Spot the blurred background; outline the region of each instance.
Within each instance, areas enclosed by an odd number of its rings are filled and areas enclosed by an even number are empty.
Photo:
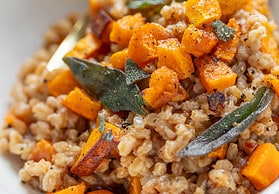
[[[9,93],[13,84],[15,83],[16,76],[21,64],[27,60],[33,55],[35,51],[39,49],[43,42],[43,36],[45,32],[51,25],[72,13],[78,13],[86,10],[87,0],[7,0],[9,1],[0,0],[1,4],[0,9],[0,22],[1,26],[0,33],[0,126],[2,126],[4,115],[8,108],[10,102],[9,97]],[[20,183],[17,172],[20,167],[21,163],[11,156],[0,156],[0,193],[11,194],[19,193],[22,194],[36,194],[38,193]]]

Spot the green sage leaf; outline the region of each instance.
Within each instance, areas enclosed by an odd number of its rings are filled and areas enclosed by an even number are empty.
[[[225,42],[229,40],[229,39],[233,39],[234,35],[234,29],[229,27],[220,20],[216,20],[212,22],[211,25],[212,26],[214,31],[219,39]]]
[[[103,105],[115,112],[124,110],[131,111],[141,114],[145,114],[145,110],[143,107],[144,101],[136,84],[126,84],[126,76],[124,72],[117,69],[112,68],[103,66],[97,62],[82,59],[71,57],[67,57],[63,59],[65,63],[69,66],[74,75],[77,80],[89,94],[99,99]]]
[[[147,9],[155,6],[162,5],[169,3],[169,0],[132,0],[128,3],[128,7],[131,9]]]
[[[136,82],[144,79],[150,77],[150,75],[141,69],[135,62],[130,59],[128,59],[126,60],[125,69],[126,77],[126,81],[128,85],[136,83]]]
[[[224,144],[232,140],[251,125],[256,120],[257,116],[265,110],[269,105],[272,100],[274,95],[274,91],[267,87],[262,86],[256,90],[253,100],[236,109],[215,123],[192,141],[184,148],[176,155],[180,157],[189,156],[199,156],[207,154]]]

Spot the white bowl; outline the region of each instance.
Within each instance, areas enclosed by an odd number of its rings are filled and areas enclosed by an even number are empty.
[[[0,22],[1,26],[0,35],[0,112],[0,125],[2,125],[4,115],[8,109],[10,101],[9,95],[11,88],[15,81],[17,73],[21,64],[34,54],[34,52],[41,46],[43,34],[48,27],[60,19],[72,12],[80,12],[86,9],[87,0],[8,0],[0,7]],[[1,193],[10,194],[16,193],[25,194],[37,194],[38,192],[33,190],[29,187],[21,183],[17,173],[20,168],[20,163],[18,158],[11,156],[0,156],[0,189]],[[261,193],[266,194],[279,194],[279,180]],[[278,22],[279,22],[279,0],[271,0],[270,3]]]
[[[45,31],[53,24],[73,12],[81,12],[86,10],[87,0],[9,0],[7,1],[0,1],[3,3],[0,7],[0,22],[1,26],[0,35],[0,97],[0,126],[2,126],[3,118],[10,102],[9,94],[12,86],[14,84],[20,65],[31,57],[37,49],[39,49],[42,44],[42,38]],[[33,190],[27,186],[21,183],[17,173],[20,168],[20,163],[16,160],[20,160],[18,158],[10,156],[4,156],[0,155],[0,193],[11,194],[17,193],[22,194],[35,194],[40,193]]]

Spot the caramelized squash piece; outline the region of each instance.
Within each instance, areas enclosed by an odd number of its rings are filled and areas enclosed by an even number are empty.
[[[97,190],[86,193],[87,194],[113,194],[111,191],[107,190],[106,190],[100,189],[102,190]]]
[[[97,2],[91,1],[90,0],[91,15],[91,29],[94,34],[99,39],[103,42],[109,44],[110,42],[109,37],[114,21],[107,12],[99,7],[100,6]],[[93,10],[93,9],[95,9],[94,13]]]
[[[264,81],[269,84],[272,85],[272,86],[278,96],[279,94],[279,81],[278,77],[272,74],[268,74],[264,75]]]
[[[84,59],[88,58],[101,47],[102,43],[93,33],[87,33],[83,38],[78,41],[75,45],[69,52],[65,54],[65,57],[75,57]]]
[[[118,44],[122,46],[127,47],[129,43],[130,39],[135,28],[140,26],[144,24],[145,22],[145,18],[140,14],[142,13],[137,13],[133,15],[128,15],[121,18],[117,20],[117,21],[113,23],[111,32],[110,33],[110,41]]]
[[[270,10],[268,6],[269,4],[267,0],[247,0],[247,2],[243,8],[245,10],[249,12],[253,11],[251,10],[256,10],[260,12],[261,14],[265,14],[264,15],[269,17],[270,15]]]
[[[99,0],[88,0],[88,3],[90,16],[95,14],[101,9],[101,5]]]
[[[219,2],[222,12],[223,15],[229,15],[234,13],[245,6],[250,0],[219,0]]]
[[[231,18],[229,21],[227,26],[234,29],[234,35],[233,39],[229,39],[229,40],[225,42],[223,41],[219,41],[216,51],[214,52],[214,56],[216,56],[216,58],[220,59],[226,62],[231,62],[235,55],[237,51],[240,38],[241,31],[240,30],[240,25],[236,23],[236,22],[235,18]]]
[[[135,176],[134,177],[130,177],[129,180],[129,194],[140,194],[142,189],[141,183],[139,177]]]
[[[279,175],[279,153],[275,146],[273,144],[269,143],[266,143],[259,145],[252,154],[248,160],[246,165],[245,165],[241,171],[242,175],[246,176],[249,179],[256,189],[261,190],[269,186]]]
[[[186,4],[186,14],[190,22],[191,23],[196,27],[201,27],[204,25],[208,25],[215,20],[221,19],[222,13],[218,0],[187,0]]]
[[[11,109],[6,114],[4,118],[3,129],[12,127],[13,128],[17,130],[18,132],[22,134],[26,134],[28,130],[28,126],[31,121],[31,118],[27,116],[31,116],[28,114],[27,114],[26,118],[18,115]]]
[[[226,157],[228,146],[227,142],[226,144],[225,144],[213,151],[208,154],[209,157],[223,159]]]
[[[72,186],[69,187],[59,191],[51,193],[47,193],[50,194],[84,194],[86,189],[86,186],[84,182],[81,182],[80,184]]]
[[[133,33],[129,43],[128,50],[128,57],[133,61],[139,65],[141,67],[143,67],[150,62],[154,61],[157,57],[157,49],[158,41],[166,39],[171,38],[171,34],[162,26],[158,24],[154,23],[147,23],[137,28],[136,28]]]
[[[56,153],[53,146],[49,141],[42,139],[41,140],[37,142],[34,148],[32,150],[29,159],[35,161],[35,162],[39,162],[42,159],[46,160],[51,162],[52,160],[52,156]]]
[[[124,49],[124,50],[119,51],[112,54],[110,58],[110,63],[112,67],[123,70],[125,69],[126,60],[128,59],[128,49]]]
[[[64,71],[59,74],[53,79],[47,82],[47,84],[48,92],[52,95],[56,97],[57,97],[62,94],[67,94],[75,88],[77,87],[81,87],[80,85],[75,78],[72,72],[69,69]]]
[[[109,123],[105,123],[105,126],[103,131],[100,127],[95,128],[91,133],[85,145],[82,149],[80,155],[76,161],[71,168],[71,172],[80,176],[88,176],[92,174],[97,168],[104,158],[109,155],[109,154],[118,144],[120,140],[120,128],[117,127]]]
[[[187,78],[190,74],[194,72],[194,68],[193,64],[192,59],[189,53],[185,52],[184,46],[183,48],[177,38],[170,38],[170,39],[162,40],[159,41],[157,49],[158,60],[157,67],[160,67],[165,66],[173,70],[177,73],[179,79],[183,79]]]
[[[95,120],[101,107],[101,103],[97,100],[92,98],[88,95],[81,89],[76,87],[73,91],[72,91],[63,99],[61,103],[66,107],[73,111],[74,112],[90,120]]]
[[[191,25],[188,26],[184,32],[182,39],[182,44],[184,48],[187,53],[190,53],[197,57],[210,53],[212,50],[217,44],[219,40],[215,33],[214,32],[203,29],[196,28],[195,26],[191,24]]]
[[[195,66],[198,68],[199,74],[201,81],[205,88],[208,92],[212,92],[216,90],[220,91],[226,88],[234,85],[236,80],[237,75],[232,70],[228,65],[220,60],[219,60],[214,57],[210,56],[202,56],[204,57],[196,58],[194,61]]]
[[[170,101],[177,101],[187,99],[188,95],[187,91],[181,86],[177,75],[174,71],[170,69],[165,66],[162,66],[154,71],[151,75],[150,81],[149,84],[149,88],[144,89],[143,92],[143,97],[146,103],[152,107],[153,108],[158,108],[164,105]]]

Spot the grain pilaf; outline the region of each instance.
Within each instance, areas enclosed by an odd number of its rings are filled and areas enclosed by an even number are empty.
[[[279,176],[279,154],[278,111],[279,79],[278,30],[271,14],[266,0],[237,0],[140,1],[110,0],[106,1],[88,0],[91,20],[86,36],[66,55],[65,62],[69,65],[53,71],[47,71],[46,64],[76,20],[76,16],[69,16],[53,26],[45,33],[43,46],[29,61],[22,65],[18,76],[18,80],[11,92],[13,102],[4,120],[4,124],[0,136],[0,147],[2,152],[18,155],[24,164],[18,173],[22,181],[43,192],[57,192],[68,193],[74,189],[81,193],[92,193],[101,189],[103,193],[175,193],[193,193],[197,194],[210,193],[257,193],[271,184]],[[242,121],[234,121],[228,129],[240,126],[246,126],[244,131],[240,131],[238,136],[222,143],[208,153],[197,156],[193,154],[179,156],[180,151],[212,125],[217,124],[230,113],[245,104],[252,104],[259,95],[258,88],[275,91],[272,101],[267,103],[250,125],[244,125]],[[75,68],[81,64],[87,64],[89,69],[107,72],[106,82],[96,79],[91,75],[85,75],[93,82],[101,85],[110,84],[116,91],[90,86]],[[258,105],[247,115],[253,115],[258,110]],[[115,80],[121,87],[108,81],[108,79]],[[133,98],[126,92],[127,88],[133,94]],[[101,26],[94,18],[101,18]],[[139,104],[128,105],[131,101]],[[265,170],[261,171],[261,166],[265,166]],[[123,79],[128,82],[117,82]],[[111,78],[111,74],[119,76]]]

